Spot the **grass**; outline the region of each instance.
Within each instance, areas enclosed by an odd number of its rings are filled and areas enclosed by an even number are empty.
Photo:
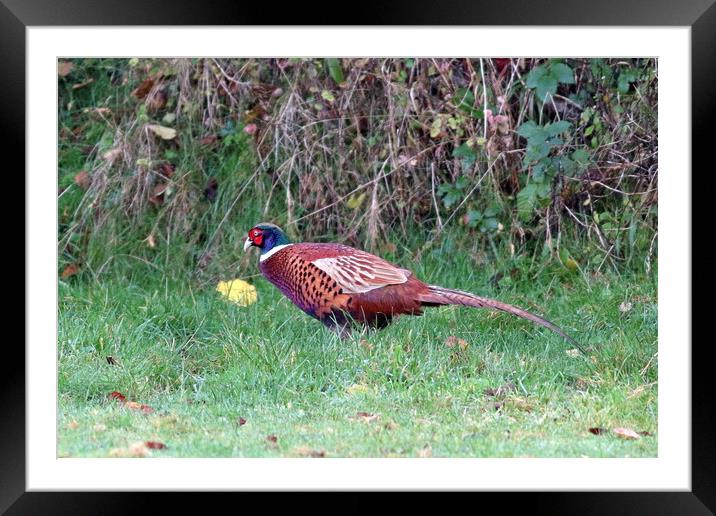
[[[400,259],[426,281],[494,297],[534,310],[554,321],[586,346],[588,357],[570,355],[568,343],[548,331],[507,315],[465,308],[429,309],[424,317],[403,318],[382,332],[356,336],[343,342],[290,304],[276,289],[261,278],[252,278],[258,290],[258,303],[245,308],[230,303],[213,290],[181,274],[135,264],[131,274],[108,277],[99,282],[82,275],[60,282],[58,363],[59,385],[59,457],[97,457],[130,455],[133,442],[162,441],[168,448],[150,451],[153,457],[263,457],[324,455],[328,457],[653,457],[657,455],[657,322],[656,275],[578,274],[553,265],[535,274],[518,265],[499,282],[490,263],[477,267],[471,255],[437,251],[416,263]],[[148,415],[107,397],[114,390],[155,410]],[[610,431],[619,426],[650,433],[637,440],[623,440]],[[449,335],[465,339],[467,347],[445,345]],[[594,426],[608,430],[601,436],[588,432]]]

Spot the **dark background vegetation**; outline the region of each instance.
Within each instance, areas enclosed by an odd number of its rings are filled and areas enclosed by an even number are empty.
[[[240,250],[249,226],[264,219],[279,224],[298,240],[340,241],[376,252],[389,259],[419,260],[427,253],[468,252],[477,266],[489,263],[496,269],[495,281],[505,283],[524,273],[531,275],[547,264],[566,274],[652,272],[656,265],[658,155],[657,120],[657,62],[653,59],[437,59],[427,58],[349,59],[62,59],[59,64],[59,269],[63,278],[77,276],[98,279],[109,273],[132,274],[138,269],[158,269],[173,277],[189,274],[202,284],[232,274],[255,275],[255,263]]]

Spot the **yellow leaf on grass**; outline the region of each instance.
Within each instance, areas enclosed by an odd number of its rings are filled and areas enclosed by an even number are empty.
[[[240,279],[233,279],[235,280],[221,281],[217,284],[216,290],[231,301],[243,306],[247,306],[256,302],[257,300],[257,295],[256,288],[252,285]]]
[[[360,393],[360,394],[369,392],[370,389],[367,385],[360,383],[356,384],[354,384],[346,388],[346,392],[350,395],[355,395]]]
[[[153,124],[148,124],[146,127],[157,135],[161,138],[165,140],[170,140],[176,138],[177,132],[175,129],[159,125]]]
[[[354,194],[348,199],[347,204],[348,208],[355,210],[355,209],[359,208],[365,199],[367,194],[365,192],[359,195]]]
[[[564,263],[568,270],[574,271],[578,269],[578,264],[575,260],[571,258],[567,258]]]

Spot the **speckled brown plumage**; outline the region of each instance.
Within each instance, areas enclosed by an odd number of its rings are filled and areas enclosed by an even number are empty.
[[[305,312],[314,317],[322,319],[335,310],[342,309],[346,306],[348,298],[343,293],[337,282],[316,266],[302,253],[297,251],[296,246],[292,246],[280,251],[264,263],[260,264],[261,272],[289,298],[295,304]]]

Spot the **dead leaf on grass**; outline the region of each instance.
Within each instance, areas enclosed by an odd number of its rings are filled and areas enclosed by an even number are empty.
[[[428,458],[432,457],[432,449],[430,445],[427,445],[427,446],[419,450],[418,455],[421,458]]]
[[[368,351],[372,351],[374,348],[374,346],[369,342],[365,339],[361,339],[360,342],[361,347],[365,350]]]
[[[67,76],[73,70],[74,66],[72,62],[66,61],[60,61],[58,64],[58,76],[63,78]]]
[[[469,346],[468,342],[464,339],[453,336],[449,336],[445,341],[445,345],[449,348],[457,347],[461,350],[465,350]]]
[[[81,187],[82,189],[87,190],[91,184],[91,180],[89,175],[86,170],[81,170],[74,176],[74,180],[75,184]]]
[[[640,435],[632,429],[619,427],[620,428],[614,428],[613,431],[618,437],[625,439],[640,439]]]
[[[627,301],[625,301],[620,304],[619,309],[622,313],[626,313],[630,311],[633,307],[632,303]]]
[[[156,241],[153,233],[150,233],[146,239],[147,245],[151,248],[155,248],[156,246]]]
[[[164,199],[164,195],[168,185],[165,183],[161,182],[156,184],[151,193],[148,199],[150,203],[156,206],[163,204]]]
[[[651,382],[651,383],[640,385],[635,388],[631,390],[627,397],[630,398],[638,397],[642,394],[648,389],[656,385],[656,382]]]
[[[497,388],[488,388],[483,391],[484,395],[491,397],[495,397],[495,398],[504,396],[509,393],[517,391],[515,384],[512,382],[508,382]]]
[[[133,91],[132,91],[131,95],[139,99],[143,99],[150,91],[154,84],[154,79],[146,79],[140,83],[138,87]]]
[[[204,146],[208,146],[212,145],[217,142],[219,137],[215,134],[211,134],[206,136],[201,139],[199,143]]]
[[[511,396],[506,399],[506,403],[510,406],[514,407],[520,411],[529,412],[533,411],[533,406],[526,398],[515,396]]]
[[[151,455],[151,451],[144,442],[140,441],[131,444],[125,448],[114,448],[110,450],[109,455],[112,457],[135,457],[133,458],[147,457]]]
[[[360,411],[362,412],[357,412],[356,416],[352,418],[350,419],[352,419],[365,422],[371,422],[376,421],[380,418],[379,414],[377,414],[366,412]]]
[[[592,427],[588,429],[589,432],[595,435],[602,435],[606,433],[607,431],[607,429],[599,427]]]
[[[66,279],[77,274],[80,270],[78,265],[76,264],[68,264],[64,269],[61,274],[61,279]]]
[[[110,149],[103,154],[102,157],[105,160],[111,162],[115,161],[122,153],[122,149],[119,147],[111,149]]]
[[[292,450],[292,454],[302,457],[321,458],[325,458],[326,454],[325,450],[318,450],[307,447],[297,447]]]
[[[117,391],[114,391],[109,394],[109,399],[114,399],[118,401],[128,408],[134,410],[141,411],[146,414],[153,413],[154,409],[146,404],[140,403],[133,401],[127,401],[126,397],[121,393]]]
[[[177,135],[176,129],[171,128],[155,124],[147,124],[146,128],[151,131],[164,140],[169,140],[174,139]]]
[[[108,397],[111,399],[115,399],[123,403],[126,402],[126,398],[123,394],[118,391],[114,391],[110,393]]]

